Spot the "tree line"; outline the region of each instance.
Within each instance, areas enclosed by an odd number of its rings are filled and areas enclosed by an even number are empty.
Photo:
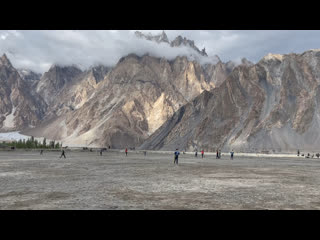
[[[2,142],[9,146],[17,148],[36,148],[53,149],[57,149],[62,147],[62,143],[56,142],[54,140],[47,143],[47,141],[45,137],[42,142],[35,139],[33,138],[35,137],[31,136],[32,137],[26,140],[25,139],[17,141],[13,141],[9,143]]]

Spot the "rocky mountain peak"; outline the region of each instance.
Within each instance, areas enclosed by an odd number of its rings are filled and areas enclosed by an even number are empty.
[[[267,60],[265,61],[271,60],[275,60],[282,61],[284,56],[285,55],[278,54],[274,54],[270,53],[266,55],[262,60]]]
[[[31,126],[35,126],[40,120],[44,115],[46,107],[45,103],[37,95],[33,95],[35,92],[31,88],[31,82],[25,81],[11,63],[5,54],[0,58],[0,131],[4,131],[15,130],[25,128]]]
[[[40,73],[36,73],[31,70],[27,69],[17,69],[18,72],[21,78],[26,81],[39,81],[41,77],[41,74]]]
[[[183,37],[180,35],[178,36],[171,42],[171,46],[180,46],[181,45],[183,41]]]
[[[169,40],[164,30],[160,36],[160,41],[163,42],[168,42],[169,44]]]
[[[200,54],[200,55],[204,56],[208,56],[205,50],[205,48],[203,48],[201,52],[196,46],[193,40],[190,40],[185,37],[183,37],[179,35],[170,43],[171,47],[178,47],[182,45],[190,47]]]
[[[6,54],[3,54],[1,58],[0,59],[0,65],[7,66],[8,67],[12,67],[12,65],[10,61],[7,57]]]
[[[204,48],[200,51],[196,45],[195,45],[194,41],[181,36],[182,35],[178,35],[174,40],[170,42],[164,30],[162,33],[157,35],[152,35],[151,33],[147,34],[143,34],[142,32],[138,31],[136,31],[135,34],[138,38],[145,39],[151,41],[153,41],[159,43],[163,42],[169,44],[170,44],[171,47],[178,47],[182,45],[185,46],[190,47],[203,56],[208,56]]]
[[[46,102],[49,103],[55,101],[55,97],[58,93],[66,84],[70,84],[74,78],[75,80],[79,75],[83,73],[80,69],[75,66],[60,66],[54,63],[48,71],[43,74],[40,80],[37,85],[37,91],[43,99],[46,99]]]
[[[98,65],[98,66],[93,67],[91,70],[93,76],[94,76],[97,83],[103,80],[105,76],[110,70],[110,68],[102,65]]]
[[[147,40],[154,41],[158,43],[165,42],[165,43],[169,43],[169,40],[165,32],[166,31],[162,31],[162,33],[157,35],[152,35],[151,33],[147,34],[143,34],[142,32],[138,31],[136,31],[135,34],[138,38],[142,38]]]
[[[242,58],[241,60],[241,64],[245,65],[250,66],[254,65],[252,62],[245,58]]]
[[[173,47],[177,47],[182,45],[186,45],[184,46],[189,45],[191,47],[195,47],[194,42],[195,41],[190,40],[185,37],[183,37],[179,35],[180,36],[178,36],[171,42],[171,46]]]
[[[48,72],[57,71],[73,71],[81,73],[83,71],[79,69],[76,65],[64,66],[57,64],[53,64],[48,71]]]
[[[206,56],[208,56],[205,50],[205,49],[204,47],[201,51],[201,55]]]

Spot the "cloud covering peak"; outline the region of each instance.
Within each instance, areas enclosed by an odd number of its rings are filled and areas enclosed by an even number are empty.
[[[131,31],[78,31],[74,30],[52,31],[0,31],[0,52],[6,53],[15,67],[20,68],[30,69],[36,72],[43,72],[48,70],[52,64],[65,65],[75,65],[84,70],[90,66],[99,65],[114,66],[120,58],[129,54],[134,53],[138,55],[149,54],[156,57],[164,57],[168,59],[172,59],[179,55],[193,56],[197,55],[194,50],[184,46],[177,48],[173,48],[169,45],[161,42],[157,43],[137,38]]]
[[[67,65],[76,65],[83,70],[91,66],[100,64],[108,66],[112,66],[116,64],[120,58],[131,53],[142,55],[148,53],[156,57],[164,57],[170,60],[179,55],[198,57],[194,50],[187,46],[172,47],[163,42],[157,43],[140,39],[135,36],[134,30],[28,30],[0,30],[0,56],[5,52],[14,67],[30,69],[36,72],[42,73],[48,70],[52,64]],[[253,62],[257,62],[269,53],[280,54],[284,54],[293,52],[300,53],[310,49],[319,48],[320,31],[308,30],[298,31],[282,31],[278,30],[274,31],[257,31],[193,30],[166,30],[166,36],[169,41],[173,41],[178,35],[182,36],[194,41],[195,45],[200,49],[205,48],[209,58],[201,58],[197,59],[202,63],[216,61],[216,54],[225,62],[232,60],[246,58]],[[161,34],[163,30],[144,30],[142,33]]]

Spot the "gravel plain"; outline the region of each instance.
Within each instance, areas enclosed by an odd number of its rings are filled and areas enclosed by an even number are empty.
[[[102,157],[96,152],[66,151],[67,159],[59,158],[60,152],[46,152],[42,155],[34,151],[0,151],[0,209],[35,209],[98,209],[115,210],[140,209],[181,210],[191,209],[196,210],[207,209],[211,210],[230,209],[320,209],[320,159],[315,158],[311,159],[287,157],[282,158],[237,156],[232,161],[228,155],[224,154],[221,159],[215,159],[215,155],[207,155],[204,159],[200,157],[196,158],[190,154],[180,154],[178,166],[173,164],[173,154],[161,153],[147,153],[147,157],[141,153],[129,152],[127,158],[123,152],[104,152]]]

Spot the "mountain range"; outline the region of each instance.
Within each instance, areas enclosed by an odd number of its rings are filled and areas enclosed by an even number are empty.
[[[5,54],[0,58],[0,132],[19,130],[24,134],[58,140],[69,146],[88,146],[120,148],[129,148],[165,150],[181,149],[213,151],[217,149],[254,152],[266,149],[276,151],[303,149],[316,150],[319,136],[320,116],[318,105],[320,101],[320,50],[310,50],[300,54],[268,54],[255,64],[244,58],[239,65],[231,61],[224,63],[216,56],[217,62],[202,64],[183,55],[171,60],[152,56],[147,53],[141,56],[130,54],[121,58],[115,66],[95,66],[83,71],[75,66],[61,66],[54,64],[45,74],[38,74],[26,69],[15,69]],[[142,40],[153,41],[159,44],[168,44],[172,47],[186,46],[190,48],[203,57],[208,56],[204,49],[200,51],[191,40],[179,36],[170,42],[164,31],[159,35],[153,35],[136,32],[136,36]]]

